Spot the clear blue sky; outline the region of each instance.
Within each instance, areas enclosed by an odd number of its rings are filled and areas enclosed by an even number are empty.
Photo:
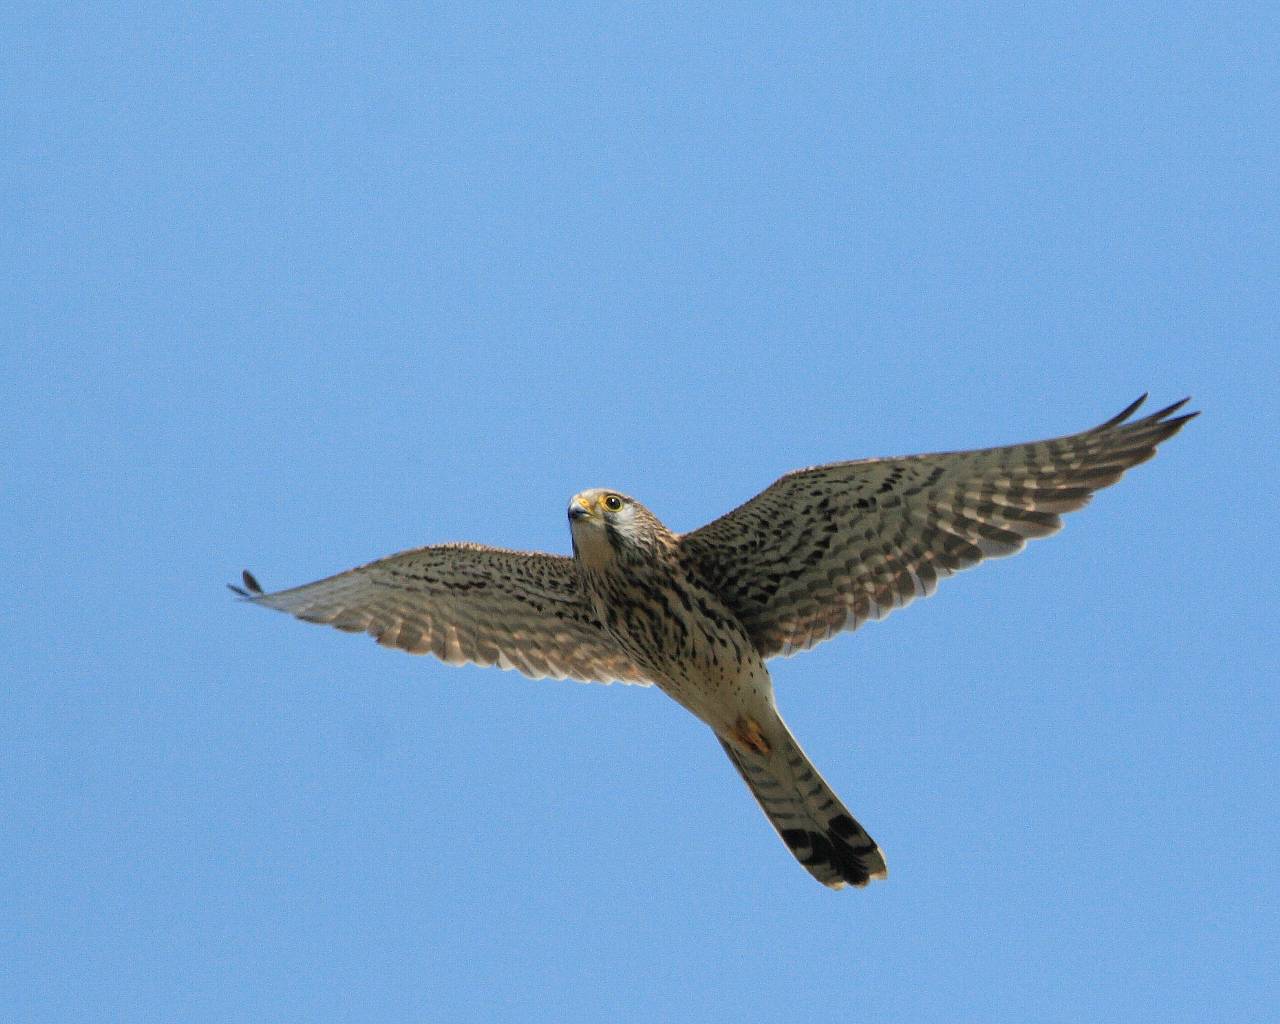
[[[7,1021],[939,1021],[1248,1021],[1274,1011],[1277,937],[1276,457],[1280,17],[1274,4],[1091,4],[659,6],[12,5],[4,17],[3,345],[0,354],[6,681],[0,731],[2,1018]],[[905,612],[774,667],[780,705],[816,762],[887,851],[892,878],[865,891],[827,892],[792,862],[705,729],[653,689],[587,686],[443,665],[237,604],[222,586],[248,565],[271,587],[300,583],[400,549],[454,539],[567,552],[566,498],[589,485],[622,487],[681,530],[710,519],[796,465],[1026,440],[1090,427],[1148,388],[1159,403],[1190,393],[1205,414],[1144,466],[1018,558],[977,568]]]

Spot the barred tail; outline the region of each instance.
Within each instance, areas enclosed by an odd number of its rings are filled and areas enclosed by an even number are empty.
[[[835,890],[849,884],[860,887],[888,876],[886,863],[878,846],[857,822],[814,767],[780,718],[767,730],[770,749],[768,755],[743,749],[721,740],[722,746],[770,821],[797,860],[819,881]]]

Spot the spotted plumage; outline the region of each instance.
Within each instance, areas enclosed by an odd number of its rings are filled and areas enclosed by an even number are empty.
[[[302,587],[266,594],[247,571],[239,593],[250,601],[345,630],[368,632],[383,644],[439,658],[516,669],[529,676],[656,684],[710,727],[782,839],[811,874],[828,886],[861,885],[887,874],[882,852],[814,768],[778,713],[765,658],[794,653],[932,593],[939,580],[988,557],[1006,556],[1061,527],[1060,514],[1084,506],[1094,491],[1117,481],[1126,469],[1146,460],[1195,413],[1176,415],[1186,400],[1132,422],[1141,398],[1117,416],[1087,432],[1051,440],[989,449],[830,464],[790,473],[737,509],[688,535],[673,534],[639,502],[613,490],[582,491],[569,505],[573,558],[456,543],[408,551]]]

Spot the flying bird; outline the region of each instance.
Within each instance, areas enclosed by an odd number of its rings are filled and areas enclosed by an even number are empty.
[[[266,594],[248,571],[235,591],[250,602],[340,629],[371,634],[381,644],[442,659],[517,670],[528,676],[656,685],[709,726],[787,848],[816,879],[834,889],[887,877],[884,854],[811,763],[778,712],[766,660],[802,651],[932,593],[941,579],[991,557],[1004,557],[1061,528],[1060,514],[1084,507],[1094,491],[1114,483],[1198,413],[1176,415],[1188,399],[1131,422],[1145,395],[1111,420],[1076,435],[1006,447],[835,463],[791,472],[733,511],[690,533],[673,534],[639,501],[612,489],[588,489],[574,496],[568,507],[573,557],[458,543],[409,550],[297,588]]]

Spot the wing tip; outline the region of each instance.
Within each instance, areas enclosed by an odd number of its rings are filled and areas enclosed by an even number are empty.
[[[1170,418],[1192,400],[1189,395],[1145,417],[1146,421],[1153,423],[1160,423],[1175,422]],[[1176,418],[1177,422],[1184,422],[1199,415],[1199,410],[1194,410]]]
[[[227,584],[228,589],[242,598],[251,600],[264,594],[263,589],[254,575],[246,569],[242,571],[242,577],[243,587],[231,583]]]
[[[1191,396],[1187,396],[1169,405],[1134,422],[1129,425],[1135,426],[1139,424],[1182,424],[1200,414],[1198,409],[1175,418],[1170,418],[1191,401]],[[1126,423],[1147,400],[1150,394],[1145,392],[1119,413],[1093,429],[1090,433],[1102,432]]]
[[[1103,424],[1097,429],[1106,429],[1124,422],[1128,420],[1147,400],[1149,396],[1149,392],[1143,392],[1139,397],[1132,402],[1119,413]]]

